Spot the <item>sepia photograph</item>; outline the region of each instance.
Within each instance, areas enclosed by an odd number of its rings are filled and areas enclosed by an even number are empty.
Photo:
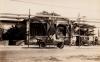
[[[0,62],[100,62],[100,0],[0,0]]]

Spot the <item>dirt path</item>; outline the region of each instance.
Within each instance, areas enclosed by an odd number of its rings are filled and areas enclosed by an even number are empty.
[[[64,49],[60,49],[55,47],[56,48],[43,48],[43,49],[36,47],[31,47],[29,48],[25,47],[0,47],[0,62],[100,62],[100,46],[85,46],[79,47],[71,46],[73,47],[66,46]]]

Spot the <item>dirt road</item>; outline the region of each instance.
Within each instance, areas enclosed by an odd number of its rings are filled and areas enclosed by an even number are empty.
[[[100,62],[100,46],[80,46],[82,47],[73,46],[69,47],[71,46],[65,46],[64,49],[60,49],[55,47],[48,48],[47,46],[47,48],[43,48],[33,47],[27,48],[26,46],[24,47],[19,47],[13,46],[15,47],[11,46],[13,47],[7,47],[3,46],[1,47],[0,45],[0,62]]]

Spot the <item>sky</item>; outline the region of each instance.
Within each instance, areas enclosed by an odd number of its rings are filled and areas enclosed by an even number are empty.
[[[78,17],[79,13],[80,15],[80,17],[85,16],[86,16],[86,19],[100,19],[100,0],[0,0],[0,13],[8,13],[23,14],[28,14],[30,8],[31,12],[32,15],[33,13],[33,15],[39,12],[46,11],[51,12],[55,12],[63,16],[68,17]],[[89,24],[93,24],[99,27],[100,27],[100,23],[91,23]],[[93,20],[96,21],[100,21],[100,20]]]
[[[6,13],[4,12],[9,13],[23,13],[21,14],[26,13],[28,13],[28,10],[31,9],[31,14],[34,14],[38,12],[45,11],[51,12],[55,12],[62,15],[62,16],[71,17],[77,17],[80,12],[81,17],[82,16],[86,16],[87,18],[91,18],[95,19],[93,18],[98,19],[96,18],[100,19],[100,6],[99,8],[100,4],[100,0],[0,0],[0,13]]]

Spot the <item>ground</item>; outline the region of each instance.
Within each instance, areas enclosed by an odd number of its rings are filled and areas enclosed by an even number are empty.
[[[33,47],[35,46],[30,46],[29,48],[26,46],[0,46],[0,62],[100,62],[100,46],[79,46],[81,47],[77,46],[66,46],[62,49],[60,49],[56,47],[38,48],[37,46]]]

